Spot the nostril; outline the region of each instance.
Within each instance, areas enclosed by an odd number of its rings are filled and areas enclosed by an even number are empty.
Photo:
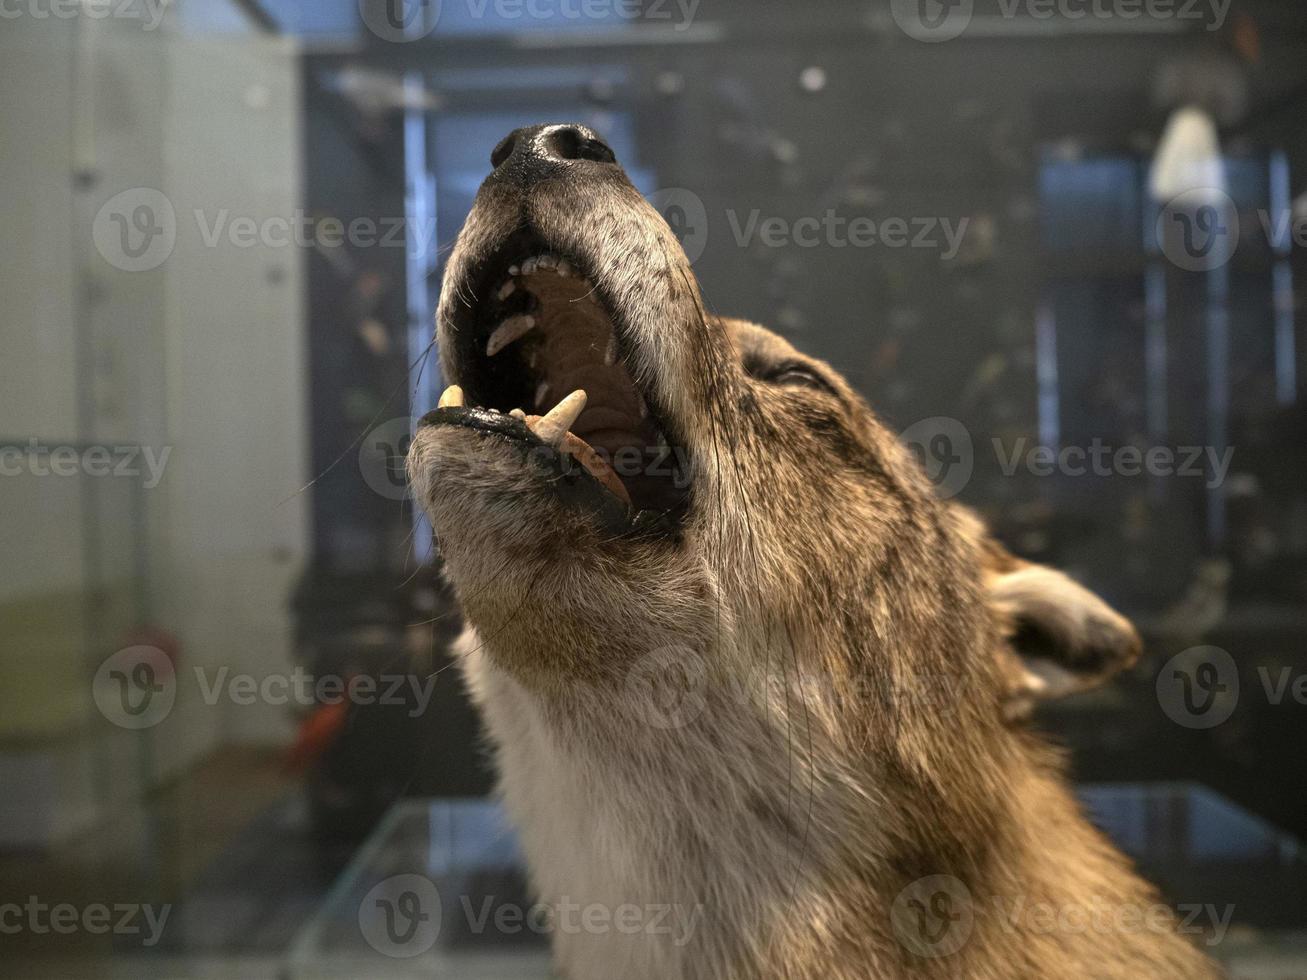
[[[601,140],[589,135],[574,127],[560,126],[549,131],[545,137],[547,152],[556,159],[574,160],[583,159],[607,163],[616,163],[615,155],[609,146]]]
[[[519,128],[511,132],[496,145],[490,155],[491,167],[501,179],[530,182],[557,171],[568,162],[586,160],[615,165],[617,161],[612,149],[591,130],[584,126],[573,124],[555,124]]]
[[[492,151],[490,159],[493,168],[498,169],[511,155],[515,145],[516,139],[516,131],[503,139],[499,143]]]

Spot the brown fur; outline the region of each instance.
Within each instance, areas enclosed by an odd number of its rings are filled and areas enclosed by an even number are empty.
[[[971,513],[937,500],[913,457],[838,374],[759,326],[708,315],[684,255],[667,228],[615,166],[580,159],[526,186],[488,181],[450,259],[439,321],[447,375],[459,380],[453,349],[470,266],[523,221],[586,266],[619,317],[624,359],[652,406],[670,423],[692,462],[692,502],[679,537],[613,536],[585,510],[560,501],[549,481],[473,430],[431,426],[418,431],[409,462],[416,496],[431,516],[446,567],[471,628],[458,650],[497,750],[506,805],[519,827],[537,891],[545,902],[662,904],[701,912],[691,938],[679,947],[665,935],[557,934],[557,965],[568,980],[683,980],[716,978],[1200,978],[1218,974],[1166,916],[1151,928],[1043,929],[1013,908],[1150,910],[1160,900],[1084,817],[1065,781],[1059,756],[1011,718],[1010,705],[1095,682],[1138,655],[1133,629],[1094,597],[1059,575],[1049,604],[1037,575],[1005,593],[1007,577],[1030,568],[1001,550]],[[914,940],[914,881],[947,875],[972,924],[956,951]],[[1023,618],[1048,635],[1063,686],[1034,678],[1010,640]],[[803,364],[819,384],[778,383],[769,374],[785,363]]]

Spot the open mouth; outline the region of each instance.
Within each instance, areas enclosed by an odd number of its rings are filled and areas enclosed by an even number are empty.
[[[557,469],[593,481],[637,523],[680,524],[688,502],[689,480],[686,459],[628,366],[620,316],[583,263],[552,248],[535,234],[516,232],[467,279],[472,288],[469,300],[458,305],[452,338],[451,386],[441,398],[440,407],[425,420],[429,424],[455,424],[554,450]]]

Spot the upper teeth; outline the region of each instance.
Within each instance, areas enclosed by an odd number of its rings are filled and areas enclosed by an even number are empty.
[[[486,348],[486,356],[494,356],[501,350],[529,332],[535,325],[535,319],[531,315],[520,314],[509,317],[495,329],[488,340]]]
[[[571,277],[576,271],[567,260],[556,255],[546,253],[527,258],[520,264],[509,265],[508,277],[495,291],[496,301],[503,302],[518,289],[514,277],[530,275],[546,270],[552,270],[556,275],[566,278]],[[486,350],[487,356],[494,356],[529,332],[537,323],[531,315],[518,314],[509,317],[496,328],[488,339]],[[587,279],[582,283],[590,289],[584,296],[595,303],[594,290]],[[609,365],[615,360],[615,347],[609,350]]]
[[[529,275],[551,269],[556,275],[567,278],[578,272],[566,259],[554,254],[544,253],[526,259],[519,264],[513,264],[509,266],[508,271],[510,281],[501,286],[498,298],[503,299],[512,292],[513,288],[511,281],[513,277]]]

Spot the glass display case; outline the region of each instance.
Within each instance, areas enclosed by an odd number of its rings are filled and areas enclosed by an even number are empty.
[[[498,805],[487,800],[409,800],[395,805],[293,942],[283,973],[290,980],[327,980],[331,978],[447,978],[461,980],[532,980],[551,977],[547,922],[530,896],[514,836]],[[1239,978],[1300,978],[1307,969],[1307,936],[1289,931],[1307,896],[1307,854],[1296,840],[1206,788],[1192,783],[1086,784],[1079,793],[1093,820],[1155,881],[1196,937]]]

